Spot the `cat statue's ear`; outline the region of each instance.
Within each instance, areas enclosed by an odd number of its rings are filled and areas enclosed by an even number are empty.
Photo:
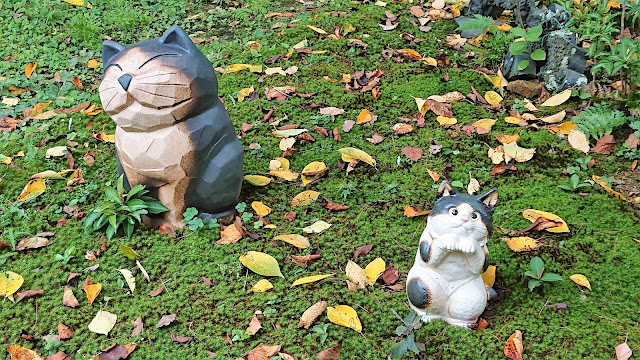
[[[444,180],[440,185],[436,193],[436,200],[437,200],[443,197],[455,195],[456,193],[452,186],[451,185],[448,181]]]
[[[480,201],[486,205],[489,209],[493,210],[495,207],[497,203],[498,197],[498,193],[497,189],[494,188],[478,196],[479,201]]]
[[[188,53],[192,53],[191,52],[195,47],[192,41],[186,33],[177,25],[174,25],[166,31],[159,39],[160,43],[165,44],[174,45],[179,47]]]
[[[124,49],[123,45],[113,41],[107,40],[103,42],[102,48],[102,52],[103,64],[108,64],[120,51]]]

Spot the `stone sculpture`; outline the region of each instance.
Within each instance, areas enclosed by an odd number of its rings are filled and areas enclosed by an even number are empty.
[[[232,213],[239,197],[243,171],[243,149],[224,106],[219,99],[217,79],[211,64],[183,30],[174,25],[160,37],[127,46],[111,41],[104,41],[102,49],[104,72],[99,91],[103,108],[117,124],[115,135],[118,173],[125,175],[125,185],[127,189],[138,184],[144,184],[153,196],[169,208],[168,212],[144,219],[147,224],[158,226],[166,222],[181,228],[185,208],[196,207],[205,221]]]
[[[495,297],[495,291],[485,286],[481,274],[487,269],[489,262],[487,242],[493,229],[492,216],[498,197],[496,188],[477,196],[456,193],[448,182],[444,181],[438,189],[434,206],[428,217],[427,225],[421,237],[414,264],[407,277],[407,294],[411,307],[426,321],[441,319],[453,325],[469,327],[475,324],[485,308],[489,299]]]

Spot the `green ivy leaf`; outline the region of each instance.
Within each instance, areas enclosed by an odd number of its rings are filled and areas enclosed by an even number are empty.
[[[141,255],[129,247],[124,245],[120,245],[119,248],[122,253],[128,258],[133,260],[134,259],[139,258]]]
[[[535,60],[536,61],[541,61],[546,59],[546,52],[542,49],[535,49],[530,55],[531,59]]]
[[[518,65],[517,70],[520,71],[521,71],[527,68],[529,64],[529,60],[522,60]]]
[[[545,273],[540,280],[548,282],[562,281],[563,280],[561,276],[557,274],[553,273]]]
[[[539,257],[536,256],[530,260],[530,267],[532,271],[536,276],[535,277],[536,279],[540,279],[544,270],[544,264],[543,260]]]
[[[525,52],[527,46],[527,42],[525,41],[517,41],[510,44],[509,48],[509,52],[513,55],[519,55]]]
[[[541,24],[538,25],[529,29],[526,34],[525,39],[530,42],[534,42],[539,40],[539,38],[542,33],[543,29]]]

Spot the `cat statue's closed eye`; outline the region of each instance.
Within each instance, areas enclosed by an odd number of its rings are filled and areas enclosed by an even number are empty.
[[[104,72],[99,91],[103,107],[117,125],[115,134],[118,172],[125,175],[125,187],[144,184],[153,196],[170,209],[158,218],[147,217],[145,222],[156,226],[166,222],[178,227],[182,226],[183,213],[187,207],[196,207],[206,217],[231,214],[239,198],[243,169],[243,150],[227,112],[218,97],[218,84],[212,65],[184,31],[177,26],[173,26],[160,37],[127,46],[111,41],[104,41],[102,49]]]
[[[426,227],[421,236],[414,264],[407,277],[407,294],[410,305],[424,320],[441,319],[451,324],[468,327],[474,325],[486,306],[491,294],[496,293],[485,285],[480,275],[487,269],[489,262],[487,242],[493,229],[492,216],[499,193],[494,189],[477,196],[456,193],[449,183],[444,181],[437,191],[435,204],[428,217]]]

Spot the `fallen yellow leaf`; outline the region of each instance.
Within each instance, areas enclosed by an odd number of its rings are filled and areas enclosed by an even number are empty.
[[[273,179],[265,176],[257,175],[245,175],[244,178],[246,180],[251,184],[257,186],[265,186],[271,182],[272,180]]]
[[[317,221],[313,224],[302,229],[305,233],[320,233],[327,229],[331,227],[332,224],[330,224],[324,221],[320,220],[318,221]]]
[[[563,225],[556,227],[544,229],[547,231],[557,233],[565,232],[569,232],[568,226],[564,220],[558,216],[552,213],[547,212],[534,209],[527,209],[523,211],[522,215],[527,219],[533,223],[537,218],[541,216],[547,219],[554,221],[559,221],[563,223]]]
[[[280,270],[279,264],[276,259],[269,255],[265,253],[253,251],[249,251],[239,257],[240,262],[245,266],[254,272],[260,275],[267,276],[278,276],[284,278]]]
[[[570,130],[567,140],[572,147],[584,153],[588,153],[590,149],[589,143],[585,135],[582,131],[578,130]]]
[[[366,266],[364,270],[367,276],[369,285],[374,285],[380,275],[385,271],[386,267],[384,260],[378,257]]]
[[[84,287],[83,289],[86,293],[89,305],[93,305],[92,304],[102,290],[102,286],[100,282],[95,284],[91,284]]]
[[[301,235],[293,234],[288,234],[284,235],[279,235],[275,237],[274,236],[274,240],[280,240],[286,242],[299,248],[304,249],[309,248],[310,244],[307,238]]]
[[[258,201],[254,201],[250,204],[253,209],[259,216],[264,217],[268,215],[272,210],[272,209],[267,206],[263,203]]]
[[[20,202],[26,201],[34,198],[41,194],[46,190],[46,186],[45,179],[34,179],[29,181],[22,191],[20,195],[17,197],[17,201]]]
[[[337,305],[335,308],[331,307],[327,307],[327,316],[330,321],[338,325],[350,328],[361,334],[362,326],[355,310],[347,305]]]
[[[347,148],[342,148],[336,151],[341,152],[343,161],[349,163],[354,160],[358,160],[363,161],[373,166],[377,165],[376,164],[376,160],[372,158],[369,154],[359,149],[351,147],[345,147]]]
[[[553,115],[541,118],[540,120],[546,123],[556,123],[560,122],[565,119],[566,113],[564,110],[561,111]]]
[[[325,274],[323,275],[317,275],[305,277],[299,279],[294,282],[291,286],[291,287],[303,284],[305,284],[318,281],[329,277],[333,276],[333,274]]]
[[[507,244],[509,248],[515,252],[519,252],[536,250],[543,245],[533,238],[527,237],[515,237],[507,239]]]
[[[493,286],[495,282],[496,270],[496,266],[492,265],[490,265],[485,272],[481,275],[484,283],[487,286],[491,287]]]
[[[325,35],[328,33],[322,29],[319,28],[314,26],[308,25],[307,26],[307,27],[320,34]]]
[[[226,67],[224,72],[225,74],[229,73],[238,72],[247,69],[251,72],[257,73],[261,73],[262,71],[262,65],[239,64],[238,64],[233,64]]]
[[[92,59],[88,61],[87,66],[90,68],[97,68],[99,64],[97,60],[93,59]]]
[[[318,192],[310,190],[307,190],[302,192],[297,195],[292,199],[291,204],[293,206],[306,206],[310,204],[317,199],[320,194],[320,192]]]
[[[443,116],[437,116],[436,120],[438,121],[440,125],[452,125],[457,123],[457,119],[455,118],[451,118]]]
[[[85,0],[61,0],[75,6],[84,7],[91,9],[93,6],[88,2],[83,1]]]
[[[7,345],[7,351],[11,356],[11,360],[43,360],[43,358],[36,352],[32,350],[23,347],[19,345]]]
[[[268,290],[273,288],[273,286],[271,282],[266,279],[263,279],[259,281],[252,287],[252,291],[258,293],[262,293],[267,291]]]
[[[0,274],[0,295],[8,298],[13,302],[13,294],[21,287],[24,282],[24,278],[20,275],[16,273],[9,271],[4,272]]]
[[[623,195],[618,192],[615,191],[608,186],[606,182],[602,180],[599,176],[593,175],[592,174],[592,179],[598,184],[607,192],[612,195],[624,201],[628,201],[627,200]]]
[[[496,123],[496,120],[492,119],[482,119],[477,121],[472,124],[474,127],[479,128],[485,131],[485,132],[489,132],[494,124]]]
[[[289,169],[273,169],[268,172],[268,174],[274,176],[279,179],[287,181],[292,181],[296,180],[299,176],[299,174]]]
[[[516,117],[510,116],[505,117],[505,122],[513,124],[519,124],[521,121],[522,120]]]
[[[487,91],[485,94],[485,99],[489,104],[494,105],[498,105],[503,99],[497,92],[493,91]]]
[[[37,67],[37,63],[30,63],[25,66],[25,76],[29,79],[36,68]]]
[[[238,102],[242,102],[245,98],[255,91],[253,86],[252,86],[248,88],[244,88],[240,90],[239,90],[237,94]]]
[[[587,289],[592,290],[590,283],[586,276],[582,274],[575,274],[568,277],[577,284],[584,287],[589,288]]]
[[[431,57],[426,57],[422,58],[423,62],[427,65],[435,67],[437,66],[437,60]]]
[[[373,117],[372,113],[368,110],[367,109],[363,109],[358,116],[356,120],[356,124],[363,124],[372,121]]]

